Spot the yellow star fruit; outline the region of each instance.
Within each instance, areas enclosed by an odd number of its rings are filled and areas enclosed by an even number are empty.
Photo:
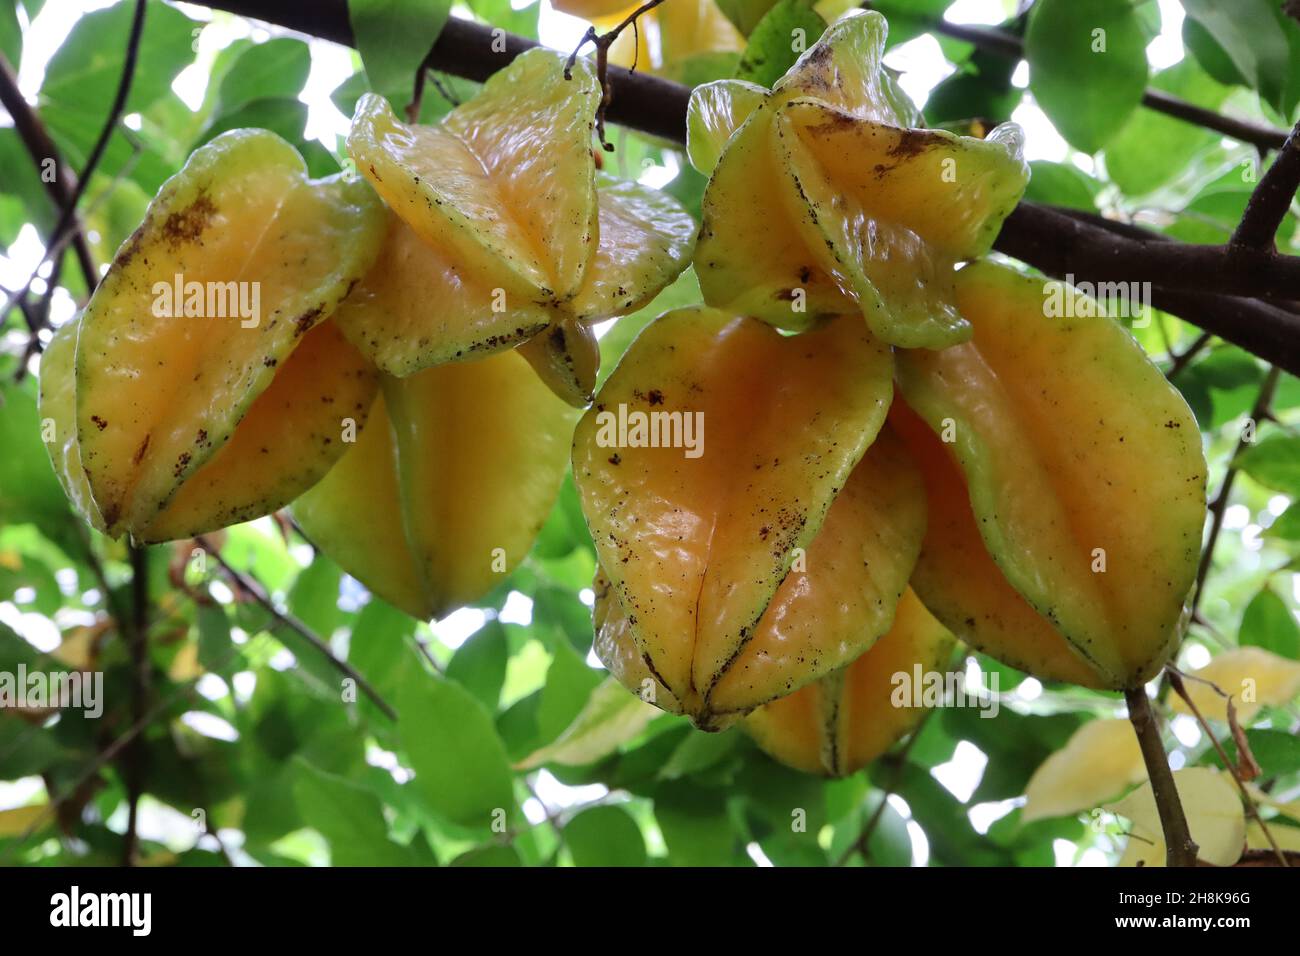
[[[927,709],[919,695],[900,693],[899,674],[912,681],[918,667],[924,675],[944,671],[955,644],[953,636],[924,607],[909,589],[898,603],[892,627],[853,662],[790,695],[764,705],[746,717],[742,725],[764,752],[800,771],[829,776],[847,776],[867,766],[918,725]]]
[[[574,438],[573,472],[600,563],[609,581],[596,649],[616,676],[635,691],[651,676],[657,703],[712,729],[847,662],[887,628],[894,604],[904,589],[925,523],[919,481],[900,442],[888,435],[875,442],[892,392],[890,354],[854,316],[845,316],[801,337],[784,337],[762,322],[695,307],[667,313],[643,330],[580,423]]]
[[[122,247],[77,324],[63,332],[45,363],[43,389],[58,427],[56,465],[75,503],[111,537],[127,532],[144,542],[187,536],[267,513],[286,503],[317,480],[342,452],[340,438],[348,420],[363,422],[375,387],[372,371],[333,328],[316,328],[365,273],[378,252],[383,226],[383,207],[366,183],[336,177],[311,181],[301,158],[290,145],[266,130],[236,130],[221,135],[197,151],[151,202],[144,222]]]
[[[694,261],[706,303],[763,319],[781,328],[800,329],[827,315],[860,311],[875,335],[894,346],[940,348],[969,339],[970,329],[954,303],[953,265],[983,256],[1028,184],[1019,128],[1007,123],[982,140],[919,128],[920,116],[881,65],[887,27],[879,13],[850,14],[833,25],[769,92],[732,79],[704,85],[693,93],[688,119],[689,155],[702,172],[712,174],[703,201],[703,225]]]
[[[437,127],[402,124],[382,98],[369,94],[359,102],[347,146],[358,167],[395,212],[379,262],[338,314],[338,323],[354,344],[383,371],[401,377],[440,363],[518,347],[553,390],[574,405],[586,404],[594,387],[599,356],[590,324],[640,308],[676,277],[690,261],[695,222],[674,200],[650,188],[597,175],[592,148],[592,130],[601,92],[591,63],[579,58],[566,81],[564,56],[541,48],[529,51],[495,74],[474,98],[449,113]]]
[[[365,428],[335,467],[292,505],[292,512],[310,540],[371,591],[412,616],[427,620],[485,596],[523,559],[553,504],[566,468],[575,412],[549,392],[516,352],[510,351],[472,361],[448,363],[400,379],[381,375],[381,391]]]
[[[1185,402],[1121,325],[1099,312],[1097,304],[1060,283],[1029,277],[988,262],[958,272],[956,304],[974,330],[971,342],[939,351],[899,351],[896,358],[900,394],[915,415],[899,406],[892,419],[926,475],[930,522],[912,584],[932,612],[964,642],[1039,677],[1116,690],[1139,686],[1160,670],[1181,635],[1186,597],[1195,580],[1205,508],[1206,466],[1197,425]]]

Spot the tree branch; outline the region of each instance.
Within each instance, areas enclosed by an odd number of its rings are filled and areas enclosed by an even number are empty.
[[[0,52],[0,101],[13,119],[14,125],[24,143],[55,206],[60,212],[69,207],[74,192],[79,185],[77,178],[66,165],[36,112],[22,95],[13,70],[4,55]],[[99,275],[84,236],[79,228],[73,240],[74,250],[88,289],[93,289],[98,281]],[[45,160],[54,160],[55,175],[48,180],[43,174]]]
[[[194,540],[215,559],[228,576],[270,614],[277,622],[293,631],[320,653],[341,673],[353,680],[381,711],[393,721],[397,721],[397,713],[372,686],[367,679],[347,662],[337,657],[321,637],[293,615],[280,610],[263,587],[257,580],[233,567],[204,536],[196,536]]]
[[[1300,123],[1297,123],[1272,164],[1252,193],[1241,221],[1230,239],[1229,248],[1239,250],[1274,250],[1275,236],[1300,186]]]
[[[1197,863],[1198,846],[1192,838],[1168,762],[1158,726],[1144,687],[1140,686],[1124,691],[1130,719],[1139,743],[1157,807],[1166,844],[1166,865],[1170,867],[1194,867]]]

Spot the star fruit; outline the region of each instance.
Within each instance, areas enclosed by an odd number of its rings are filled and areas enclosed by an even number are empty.
[[[910,588],[899,602],[891,629],[852,663],[787,696],[760,707],[746,717],[741,726],[767,754],[795,769],[827,776],[847,776],[867,766],[918,725],[930,703],[915,685],[916,674],[942,673],[956,644],[952,634],[928,612]],[[909,680],[900,683],[897,675],[905,675]]]
[[[1021,198],[1028,179],[1018,126],[998,126],[983,140],[922,128],[919,114],[881,65],[888,25],[877,12],[849,14],[832,25],[770,91],[740,80],[720,80],[695,89],[688,114],[688,153],[695,167],[711,176],[703,201],[703,224],[694,262],[707,304],[764,319],[780,328],[799,330],[826,316],[859,311],[875,335],[894,347],[942,348],[969,339],[970,329],[954,303],[954,264],[987,254],[1003,220]]]
[[[488,80],[477,96],[452,111],[435,127],[402,124],[382,98],[370,94],[359,100],[348,147],[357,166],[394,211],[378,263],[335,317],[346,336],[380,369],[398,378],[446,362],[518,348],[556,393],[578,407],[590,401],[600,360],[592,324],[643,307],[688,265],[696,223],[674,200],[656,190],[596,173],[591,137],[601,92],[594,68],[585,58],[575,61],[568,81],[562,54],[539,48],[524,53]]]
[[[401,379],[381,374],[380,392],[365,428],[332,470],[292,505],[292,513],[312,542],[377,595],[414,617],[427,620],[484,597],[523,559],[551,509],[565,472],[576,411],[550,392],[515,350],[471,361],[442,364]]]
[[[925,531],[921,481],[899,439],[881,430],[892,391],[890,354],[854,315],[843,317],[797,337],[783,336],[764,323],[700,307],[666,313],[643,330],[575,430],[573,472],[602,571],[596,587],[597,654],[622,683],[668,711],[688,714],[701,728],[718,729],[754,708],[848,663],[888,628]]]
[[[186,537],[266,514],[286,504],[321,477],[344,451],[343,433],[363,423],[377,386],[374,371],[333,325],[323,321],[369,268],[379,250],[384,221],[382,205],[367,184],[338,176],[312,181],[299,154],[279,137],[263,130],[235,130],[199,148],[150,203],[143,223],[121,248],[81,317],[59,330],[42,362],[42,416],[55,424],[51,459],[70,498],[94,526],[115,538],[125,532],[144,542]]]
[[[1032,278],[990,263],[979,263],[958,272],[956,303],[974,329],[971,342],[941,351],[901,351],[896,354],[898,388],[906,404],[897,401],[890,417],[926,477],[929,522],[912,585],[934,615],[968,644],[1038,677],[1115,690],[1137,686],[1156,675],[1181,636],[1186,598],[1195,581],[1205,510],[1206,466],[1197,425],[1186,403],[1123,326],[1099,313],[1097,304],[1061,283]]]

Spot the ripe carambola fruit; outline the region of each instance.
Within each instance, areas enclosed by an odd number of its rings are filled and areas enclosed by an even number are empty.
[[[575,431],[573,468],[579,495],[609,588],[598,587],[596,652],[625,685],[645,694],[666,710],[688,714],[701,728],[718,729],[755,706],[789,692],[850,661],[886,629],[913,565],[925,523],[920,480],[898,439],[879,432],[892,393],[890,355],[855,316],[846,316],[796,338],[782,336],[766,324],[706,309],[686,309],[664,314],[641,333]],[[671,439],[690,425],[701,442],[693,449]],[[648,428],[663,428],[657,448],[647,445]]]
[[[952,635],[926,609],[910,589],[899,602],[891,629],[852,663],[790,695],[767,704],[747,716],[742,726],[766,753],[797,770],[831,776],[853,774],[886,752],[893,744],[918,725],[926,710],[918,694],[909,693],[918,669],[922,675],[943,672],[956,643]],[[905,675],[909,683],[899,685],[896,675]]]
[[[1028,183],[1028,169],[1021,156],[1021,133],[1012,123],[996,129],[984,140],[919,128],[920,116],[881,65],[887,26],[878,13],[863,13],[839,19],[769,92],[733,79],[707,84],[693,91],[688,120],[688,151],[695,166],[712,175],[703,200],[703,224],[694,262],[706,303],[763,319],[781,328],[801,329],[826,316],[860,311],[876,336],[893,346],[939,348],[969,339],[970,330],[953,300],[954,263],[983,256]]]
[[[376,385],[372,370],[333,328],[316,328],[371,265],[380,247],[384,218],[382,204],[366,183],[337,177],[311,181],[301,158],[289,144],[267,131],[236,129],[199,148],[151,202],[143,223],[122,247],[76,326],[67,330],[43,370],[43,390],[59,429],[54,457],[66,488],[82,488],[72,496],[106,533],[154,541],[197,534],[266,513],[286,504],[322,476],[342,452],[345,419],[363,422]]]
[[[473,361],[444,364],[401,379],[382,375],[381,390],[365,429],[334,468],[292,506],[292,512],[314,544],[376,594],[414,617],[426,620],[483,597],[521,561],[552,507],[565,471],[575,412],[550,392],[515,351],[510,351]]]
[[[957,273],[957,304],[974,329],[972,342],[940,351],[898,352],[898,387],[910,410],[897,403],[891,418],[926,476],[929,523],[912,585],[930,610],[963,641],[1035,676],[1109,689],[1136,687],[1159,671],[1180,637],[1186,597],[1195,580],[1205,509],[1206,466],[1197,425],[1187,405],[1129,334],[1112,318],[1096,315],[1096,304],[1062,285],[982,262]]]
[[[399,121],[383,98],[368,94],[359,101],[348,146],[357,166],[394,211],[379,261],[336,318],[354,344],[384,371],[401,377],[437,364],[518,347],[553,390],[574,405],[585,405],[594,387],[600,357],[591,324],[642,307],[687,266],[694,243],[695,221],[674,199],[647,187],[596,174],[591,133],[601,93],[592,65],[584,59],[574,62],[571,81],[564,78],[565,57],[539,48],[522,55],[488,81],[478,95],[447,115],[438,126],[410,126]]]

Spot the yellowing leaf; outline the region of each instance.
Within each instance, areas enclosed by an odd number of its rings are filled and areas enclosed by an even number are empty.
[[[293,512],[314,544],[375,593],[415,617],[426,620],[483,597],[523,559],[551,509],[565,469],[574,414],[539,382],[518,353],[506,352],[478,360],[441,365],[402,379],[385,377],[369,422],[332,471],[293,505]]]
[[[189,479],[222,450],[303,339],[365,273],[378,251],[383,221],[381,204],[366,184],[340,179],[308,180],[305,165],[291,146],[267,131],[239,130],[221,135],[196,151],[151,203],[145,221],[121,249],[80,320],[75,353],[76,432],[81,462],[108,534],[143,535]],[[181,534],[219,527],[229,515],[196,509]],[[320,446],[306,440],[290,457],[300,461],[323,454]],[[266,513],[275,501],[238,502],[234,509]],[[320,473],[323,458],[310,463],[301,477]],[[267,497],[283,498],[286,489],[273,481]],[[229,509],[231,501],[212,501],[215,509]]]
[[[964,641],[1038,676],[1116,689],[1138,685],[1158,672],[1180,637],[1186,596],[1195,579],[1205,507],[1206,466],[1196,422],[1182,397],[1156,368],[1126,330],[1059,283],[1028,277],[989,262],[965,267],[957,276],[958,306],[975,331],[972,342],[939,351],[910,350],[898,354],[898,385],[904,399],[929,426],[929,439],[897,417],[930,484],[931,521],[913,585],[928,607]],[[968,493],[959,491],[960,479],[944,469],[944,455],[959,469]]]
[[[897,442],[883,442],[858,480],[849,477],[881,425],[890,392],[890,355],[852,316],[798,337],[783,337],[762,323],[701,308],[665,313],[641,333],[578,427],[574,444],[574,476],[597,551],[641,655],[683,710],[704,726],[727,713],[741,712],[845,663],[877,635],[875,609],[887,615],[907,579],[907,551],[919,538],[921,514],[905,454]],[[757,625],[783,581],[789,581],[791,601],[804,600],[827,616],[806,612],[776,621],[778,635],[759,640]],[[827,558],[818,563],[814,539],[839,489],[851,532],[826,539]],[[800,550],[811,547],[806,571],[787,578]],[[839,577],[855,568],[866,580]],[[871,594],[884,604],[871,610]],[[892,560],[866,560],[884,553]]]
[[[1090,720],[1076,730],[1064,747],[1051,755],[1035,771],[1026,788],[1026,802],[1021,815],[1022,822],[1072,814],[1097,807],[1129,786],[1146,778],[1146,770],[1132,725],[1127,718]]]
[[[1202,680],[1186,680],[1184,684],[1194,703],[1206,718],[1227,722],[1226,701],[1214,688],[1201,683],[1207,680],[1234,698],[1238,720],[1247,724],[1262,706],[1286,706],[1300,695],[1300,663],[1286,659],[1260,647],[1246,646],[1223,651],[1193,674]],[[1174,710],[1185,714],[1190,712],[1183,700],[1175,695],[1172,702]]]
[[[46,824],[54,821],[54,815],[51,811],[48,803],[38,804],[8,809],[0,811],[0,837],[17,837],[23,835],[35,824],[45,818]]]
[[[1246,823],[1242,803],[1234,786],[1224,774],[1213,769],[1196,767],[1175,771],[1173,777],[1176,789],[1186,815],[1191,836],[1198,846],[1198,859],[1216,866],[1230,866],[1240,858],[1246,839]],[[1119,866],[1164,866],[1166,862],[1166,847],[1151,784],[1147,782],[1106,809],[1131,821],[1130,837]]]
[[[1300,828],[1284,825],[1270,824],[1268,830],[1272,837],[1272,843],[1259,823],[1251,822],[1247,824],[1246,840],[1248,849],[1272,851],[1275,845],[1283,851],[1300,852]]]
[[[635,696],[627,694],[617,682],[611,679],[603,682],[592,691],[582,710],[556,740],[531,754],[517,765],[517,769],[527,770],[549,763],[576,766],[592,763],[616,751],[618,747],[638,736],[659,712]]]

